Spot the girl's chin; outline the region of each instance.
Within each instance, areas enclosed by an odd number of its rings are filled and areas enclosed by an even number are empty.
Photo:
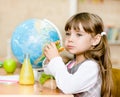
[[[68,52],[72,54],[77,54],[72,50],[68,50]]]

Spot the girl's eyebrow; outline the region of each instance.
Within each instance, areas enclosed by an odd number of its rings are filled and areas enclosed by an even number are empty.
[[[79,31],[81,30],[77,31],[78,32],[83,33],[87,33],[84,31]]]

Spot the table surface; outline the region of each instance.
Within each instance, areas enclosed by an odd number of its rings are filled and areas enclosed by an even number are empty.
[[[23,94],[28,95],[35,95],[36,97],[36,95],[40,96],[45,95],[53,97],[54,94],[54,96],[69,97],[73,97],[73,95],[66,95],[62,93],[59,89],[50,89],[43,87],[41,86],[43,85],[41,85],[36,81],[34,85],[21,85],[18,83],[9,83],[11,84],[4,83],[0,83],[0,95],[16,95],[20,96],[17,94],[25,95]],[[0,68],[0,76],[3,75],[7,75],[4,69],[2,68]],[[17,68],[14,74],[19,74],[20,70],[20,68]]]

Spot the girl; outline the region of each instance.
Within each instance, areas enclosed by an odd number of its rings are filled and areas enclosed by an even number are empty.
[[[47,45],[44,49],[44,53],[49,62],[45,69],[45,72],[53,75],[54,76],[56,81],[57,87],[67,94],[74,94],[75,97],[113,97],[112,91],[113,87],[113,84],[111,72],[112,67],[110,59],[110,53],[108,45],[106,33],[102,31],[104,30],[104,28],[102,19],[98,16],[94,14],[88,13],[78,13],[70,18],[67,22],[65,26],[65,32],[66,30],[65,37],[65,49],[69,52],[74,55],[74,58],[65,65],[56,48],[55,43],[51,43]]]

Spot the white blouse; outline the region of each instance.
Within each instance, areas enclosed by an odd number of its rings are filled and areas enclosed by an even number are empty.
[[[44,69],[45,73],[50,74],[54,76],[56,81],[57,87],[63,91],[64,93],[69,94],[74,94],[81,93],[81,96],[79,97],[100,97],[101,89],[101,80],[99,72],[99,67],[97,63],[95,61],[91,60],[87,60],[82,63],[81,64],[77,70],[74,74],[71,74],[68,72],[67,65],[65,65],[61,57],[56,57],[52,59]]]

